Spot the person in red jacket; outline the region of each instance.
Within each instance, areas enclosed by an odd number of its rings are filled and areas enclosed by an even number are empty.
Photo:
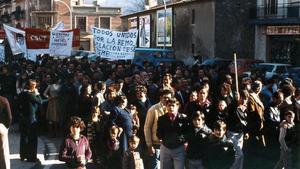
[[[85,136],[84,136],[79,133],[84,130],[85,126],[84,122],[79,117],[75,116],[73,116],[70,121],[69,124],[70,133],[64,141],[61,146],[60,152],[59,155],[59,160],[62,161],[66,162],[67,168],[70,169],[86,169],[85,165],[86,165],[87,161],[91,158],[92,154],[88,140]]]

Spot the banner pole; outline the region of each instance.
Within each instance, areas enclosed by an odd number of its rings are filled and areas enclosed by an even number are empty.
[[[239,93],[238,78],[237,63],[237,57],[235,52],[234,55],[234,61],[235,75],[235,80],[236,88],[236,92]]]

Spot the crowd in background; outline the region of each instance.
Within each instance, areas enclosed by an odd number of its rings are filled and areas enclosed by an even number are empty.
[[[159,168],[166,169],[170,168],[183,169],[185,165],[188,169],[199,168],[223,168],[242,169],[244,165],[244,156],[251,154],[251,149],[259,149],[272,147],[281,148],[281,154],[278,162],[274,168],[291,168],[291,152],[297,145],[296,126],[300,119],[299,115],[300,105],[300,90],[294,86],[292,78],[280,79],[277,75],[268,80],[258,74],[254,74],[250,77],[239,78],[238,93],[232,76],[225,70],[214,67],[200,67],[196,65],[191,67],[177,63],[163,63],[157,66],[145,61],[143,66],[134,65],[126,61],[113,61],[101,60],[91,61],[86,58],[78,59],[74,58],[58,59],[51,57],[45,56],[34,62],[24,59],[9,65],[2,65],[0,76],[0,94],[8,99],[12,109],[13,121],[19,124],[19,129],[21,133],[20,148],[21,160],[36,161],[36,151],[38,135],[47,133],[50,137],[66,136],[60,152],[60,160],[66,161],[68,168],[84,168],[86,163],[89,158],[101,168]],[[245,154],[245,145],[250,151]]]

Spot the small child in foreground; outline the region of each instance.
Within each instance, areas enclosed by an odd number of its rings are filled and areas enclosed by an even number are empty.
[[[122,128],[121,128],[116,125],[112,125],[109,130],[110,137],[106,142],[106,159],[105,164],[108,168],[109,169],[114,169],[121,168],[122,164],[121,166],[122,159],[121,161],[122,156],[120,147],[120,143],[119,138],[122,132],[123,132]]]
[[[138,150],[137,150],[139,143],[140,139],[136,136],[134,135],[129,138],[129,148],[125,153],[124,151],[123,160],[123,169],[144,169],[144,166],[143,161]]]

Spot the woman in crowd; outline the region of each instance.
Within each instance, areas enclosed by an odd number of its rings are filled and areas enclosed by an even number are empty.
[[[128,101],[127,100],[126,96],[117,96],[115,100],[116,105],[111,112],[111,118],[112,122],[123,129],[123,131],[120,137],[120,144],[121,151],[122,153],[126,151],[128,148],[128,139],[131,135],[132,137],[132,128],[133,126],[132,121],[132,116],[130,112],[126,109]]]
[[[46,117],[48,121],[48,126],[49,124],[48,130],[49,134],[52,133],[51,136],[51,137],[55,137],[57,134],[59,126],[60,118],[61,114],[62,115],[60,99],[59,96],[61,88],[61,85],[59,81],[56,77],[52,77],[52,82],[46,89],[43,94],[48,100],[48,105],[46,115]]]

